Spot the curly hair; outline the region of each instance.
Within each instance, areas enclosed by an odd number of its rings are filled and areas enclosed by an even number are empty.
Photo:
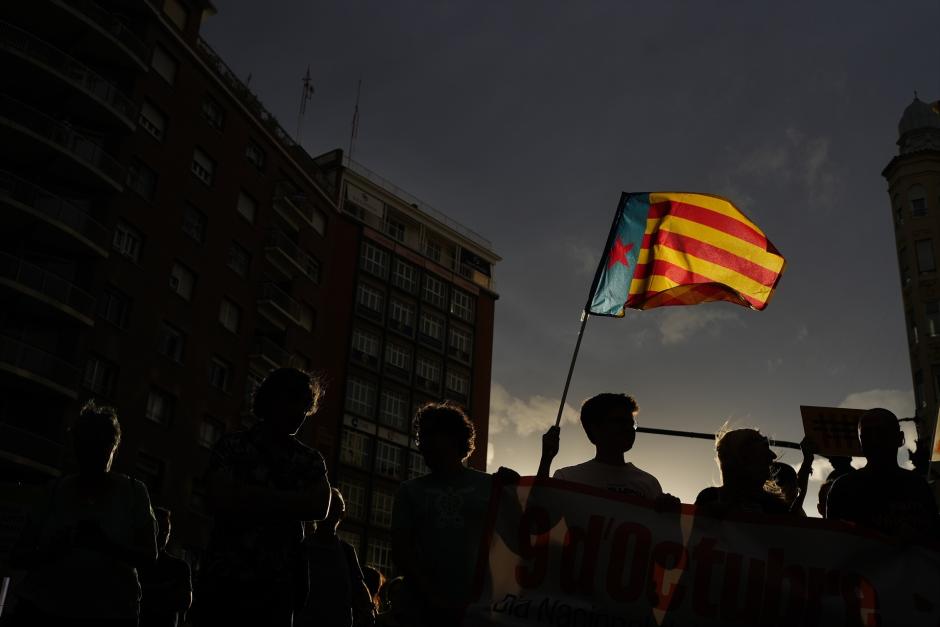
[[[78,416],[71,426],[70,431],[74,446],[82,449],[89,445],[95,447],[108,445],[115,450],[120,444],[122,433],[116,410],[112,407],[97,404],[94,399],[90,399],[81,408]]]
[[[252,399],[252,411],[256,417],[264,419],[269,416],[275,405],[279,400],[296,398],[309,391],[312,401],[307,416],[313,415],[317,410],[324,392],[322,383],[316,375],[294,368],[280,368],[270,372],[255,390]]]
[[[421,437],[437,433],[444,434],[451,437],[463,454],[462,461],[466,460],[475,450],[475,427],[461,405],[450,401],[442,402],[429,402],[418,408],[414,421],[414,427],[415,439],[420,443]]]
[[[623,408],[627,414],[631,415],[639,411],[639,405],[633,397],[622,393],[602,393],[585,400],[581,407],[580,416],[581,423],[586,435],[591,442],[595,442],[593,434],[595,426],[607,417],[613,409]]]

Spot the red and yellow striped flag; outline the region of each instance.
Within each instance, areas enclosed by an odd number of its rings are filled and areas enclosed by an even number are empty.
[[[624,308],[647,309],[661,306],[697,304],[721,299],[761,311],[766,306],[785,268],[785,260],[760,229],[729,201],[717,196],[695,193],[656,192],[623,194],[604,255],[598,269],[588,302],[588,312],[594,315],[623,316]]]

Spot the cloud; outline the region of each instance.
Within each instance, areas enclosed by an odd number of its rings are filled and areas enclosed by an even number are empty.
[[[662,343],[668,345],[680,343],[706,329],[713,336],[720,334],[720,322],[739,319],[737,314],[726,310],[685,307],[671,309],[664,314],[659,324],[659,329]]]
[[[913,391],[909,390],[874,389],[850,394],[837,406],[847,408],[866,409],[881,407],[891,411],[900,418],[913,416],[915,412]],[[916,428],[913,422],[902,422],[901,427],[905,437],[905,445],[899,451],[898,460],[902,467],[912,469],[914,465],[910,462],[908,451],[913,451],[916,446]],[[859,467],[858,462],[854,466]]]
[[[600,258],[599,254],[601,251],[595,246],[591,246],[581,243],[569,241],[565,243],[565,254],[573,264],[575,269],[579,275],[593,277],[597,269]]]
[[[491,386],[491,399],[489,428],[492,435],[511,428],[517,435],[524,436],[545,431],[554,423],[557,413],[560,399],[537,395],[524,399],[515,397],[499,383],[493,382]],[[562,416],[562,424],[578,424],[578,412],[567,401]]]
[[[797,330],[796,339],[799,342],[803,341],[808,338],[809,334],[808,326],[806,324],[802,324]]]
[[[492,442],[488,442],[487,444],[486,463],[488,469],[491,465],[495,456],[495,448]]]

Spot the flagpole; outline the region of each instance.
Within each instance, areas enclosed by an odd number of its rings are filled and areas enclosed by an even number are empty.
[[[714,433],[691,432],[643,427],[638,427],[637,432],[642,433],[682,437],[711,440],[714,441],[716,437]],[[780,440],[769,440],[770,446],[800,450],[800,444],[795,442]]]
[[[580,347],[590,310],[592,300],[600,279],[603,268],[616,234],[616,229],[621,217],[626,202],[627,194],[623,192],[610,228],[604,252],[601,257],[581,316],[581,324],[577,338],[559,407],[554,426],[559,427],[563,413],[570,384]]]

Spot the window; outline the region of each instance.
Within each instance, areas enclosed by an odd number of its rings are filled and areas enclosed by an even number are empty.
[[[110,362],[95,356],[90,356],[86,362],[83,377],[83,386],[94,393],[106,397],[110,397],[113,393],[117,377],[117,367]]]
[[[423,299],[435,306],[443,309],[446,301],[443,281],[429,274],[424,274],[424,281]]]
[[[462,397],[466,397],[468,395],[469,387],[469,376],[460,372],[449,370],[447,374],[446,383],[447,389]]]
[[[165,80],[168,84],[173,85],[177,76],[178,64],[175,58],[160,45],[154,47],[151,65],[155,72]]]
[[[175,262],[171,269],[169,283],[170,289],[179,295],[185,300],[190,301],[192,297],[196,279],[194,273],[179,262]]]
[[[122,329],[126,329],[128,325],[131,306],[131,299],[123,292],[113,287],[106,287],[103,291],[102,297],[98,301],[98,316],[117,327]]]
[[[358,555],[362,555],[362,550],[361,545],[362,541],[362,537],[360,533],[345,530],[341,528],[337,530],[336,535],[339,539],[351,545],[356,551]],[[349,506],[347,501],[347,516],[349,516]]]
[[[205,480],[200,475],[192,478],[190,497],[190,506],[193,511],[202,514],[207,514],[208,510],[206,502],[206,493]]]
[[[209,385],[226,393],[230,384],[231,372],[230,365],[225,361],[217,357],[213,357],[210,362],[209,367]]]
[[[389,341],[386,345],[385,358],[386,364],[392,367],[405,372],[406,374],[410,373],[411,359],[411,352],[409,348]]]
[[[384,294],[379,290],[366,284],[360,283],[358,289],[357,300],[360,307],[380,318],[381,318],[384,312]]]
[[[443,318],[425,311],[421,313],[421,318],[419,330],[421,339],[426,341],[430,340],[430,343],[435,346],[441,346],[443,339],[443,332],[444,322]]]
[[[913,317],[912,312],[908,311],[906,314],[909,330],[909,343],[917,344],[919,341],[919,334],[917,325]]]
[[[353,358],[357,361],[374,367],[378,365],[379,337],[376,335],[360,329],[356,329],[353,334],[352,343],[352,348]]]
[[[163,322],[158,334],[157,351],[166,357],[176,362],[182,362],[185,344],[185,336],[180,330],[165,322]]]
[[[300,301],[298,304],[298,325],[302,328],[308,331],[312,331],[316,324],[316,311],[309,305]]]
[[[240,307],[226,297],[221,300],[219,315],[219,321],[222,326],[232,333],[237,333],[239,327],[241,312]]]
[[[405,226],[401,221],[391,218],[387,218],[385,224],[385,232],[394,239],[400,242],[405,242]]]
[[[381,397],[381,404],[380,421],[384,424],[401,431],[408,431],[407,419],[408,403],[408,399],[407,394],[399,391],[387,389],[383,389]]]
[[[907,258],[906,247],[902,247],[899,251],[899,264],[901,277],[902,287],[910,284],[911,278],[908,260]]]
[[[152,389],[149,393],[145,413],[145,418],[162,425],[167,426],[171,423],[175,404],[175,399],[168,393],[156,389]]]
[[[918,270],[921,273],[934,272],[936,268],[932,240],[926,239],[915,241]]]
[[[318,209],[314,208],[311,215],[312,223],[312,228],[321,236],[325,235],[326,227],[326,215]]]
[[[194,207],[190,205],[186,205],[183,210],[182,231],[196,242],[201,244],[205,242],[207,226],[207,218],[205,214]]]
[[[112,243],[112,248],[121,255],[136,263],[138,262],[142,245],[142,237],[139,231],[138,231],[125,222],[119,221],[115,228]]]
[[[218,419],[210,416],[205,416],[200,426],[199,437],[199,443],[206,448],[211,448],[225,432],[225,423]]]
[[[148,101],[144,101],[142,105],[138,121],[139,125],[159,141],[163,141],[166,127],[166,116],[157,108]]]
[[[188,18],[188,10],[183,6],[179,0],[165,0],[163,7],[163,12],[178,29],[182,31],[185,30]]]
[[[348,411],[362,416],[371,418],[375,412],[376,387],[374,383],[356,378],[350,378],[348,381],[345,406]]]
[[[461,290],[454,288],[452,292],[451,313],[461,319],[468,322],[472,322],[474,318],[474,311],[475,301],[471,295]]]
[[[371,444],[369,435],[343,428],[342,437],[341,435],[340,456],[340,461],[345,464],[365,469],[369,469]]]
[[[471,358],[472,348],[472,334],[469,332],[456,327],[451,327],[449,333],[449,347],[448,354],[453,357],[465,363],[469,363]]]
[[[372,497],[371,523],[377,526],[390,529],[392,520],[392,512],[394,501],[394,493],[385,490],[377,488],[373,490]]]
[[[157,173],[135,157],[130,163],[127,170],[126,183],[129,188],[148,201],[153,201],[156,193],[157,181]]]
[[[936,302],[929,302],[925,304],[926,328],[928,337],[935,337],[940,335],[940,305]]]
[[[257,208],[257,202],[250,196],[243,191],[239,195],[236,207],[237,212],[247,220],[250,224],[254,224]]]
[[[394,299],[390,300],[389,315],[389,327],[411,337],[414,333],[415,309],[413,305]]]
[[[319,284],[320,280],[320,261],[314,257],[308,255],[304,257],[303,262],[304,272],[309,279],[315,284]]]
[[[429,470],[422,455],[418,452],[414,451],[409,451],[409,458],[408,479],[413,479],[428,474]]]
[[[164,472],[164,462],[145,453],[140,452],[135,465],[135,477],[145,484],[152,502],[160,502],[160,494]]]
[[[341,479],[338,483],[338,489],[343,496],[346,504],[346,513],[348,518],[360,521],[364,521],[366,513],[366,493],[364,484],[360,481],[348,479]]]
[[[395,259],[392,277],[392,281],[395,286],[411,293],[415,292],[417,285],[417,272],[415,267],[399,259]]]
[[[247,407],[251,407],[254,392],[264,379],[264,377],[249,369],[246,375],[245,396],[244,401]]]
[[[371,565],[383,573],[387,574],[394,573],[394,566],[392,560],[392,547],[390,542],[375,538],[371,538],[369,542],[367,565]]]
[[[425,252],[428,257],[434,261],[440,263],[442,255],[442,248],[440,244],[432,240],[427,240],[425,247]]]
[[[227,266],[237,274],[242,277],[246,277],[249,273],[251,261],[251,254],[244,247],[233,241],[230,245],[228,255]]]
[[[266,156],[265,152],[258,143],[250,139],[249,138],[245,153],[245,157],[247,161],[260,171],[263,171],[266,160]]]
[[[223,128],[225,114],[221,105],[213,98],[207,95],[203,100],[201,107],[201,111],[204,118],[210,127],[219,130]]]
[[[191,165],[191,172],[202,182],[207,186],[212,184],[215,167],[215,162],[205,153],[201,149],[195,148],[193,153],[193,157]]]
[[[402,449],[398,446],[389,442],[378,440],[376,446],[376,451],[375,468],[376,472],[382,475],[393,478],[397,478],[401,475],[402,459]]]
[[[416,367],[416,374],[418,378],[418,383],[425,388],[435,390],[439,388],[441,373],[441,368],[439,362],[427,357],[418,357]]]
[[[385,251],[365,241],[363,245],[361,264],[364,270],[379,277],[384,278],[387,276],[388,264],[388,253]]]
[[[908,196],[910,204],[911,212],[912,217],[922,217],[927,215],[926,193],[924,188],[920,185],[913,185],[908,191]]]

